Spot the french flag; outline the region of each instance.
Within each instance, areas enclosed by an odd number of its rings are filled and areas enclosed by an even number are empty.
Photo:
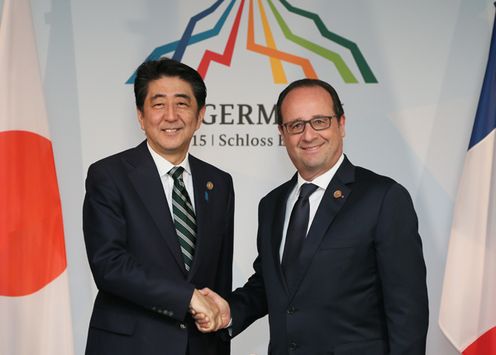
[[[483,355],[496,354],[496,154],[496,22],[494,23],[488,61],[471,137],[455,204],[440,308],[439,323],[443,332],[456,348],[464,355]]]
[[[0,355],[69,355],[74,354],[62,212],[42,86],[29,0],[4,0],[0,28]]]

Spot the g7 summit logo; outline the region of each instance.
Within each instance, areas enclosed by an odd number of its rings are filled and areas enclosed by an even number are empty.
[[[356,43],[340,35],[329,30],[317,14],[291,5],[287,0],[280,0],[277,7],[272,0],[257,0],[259,20],[256,24],[261,23],[265,40],[265,44],[259,43],[255,40],[255,0],[231,0],[221,13],[215,14],[225,0],[218,0],[206,9],[191,17],[180,39],[155,48],[148,56],[146,60],[156,60],[163,56],[168,56],[172,53],[172,58],[181,62],[187,47],[202,42],[206,44],[208,40],[218,36],[221,31],[230,31],[222,53],[205,49],[197,69],[204,79],[207,75],[210,64],[214,62],[230,67],[236,43],[239,39],[239,29],[245,6],[248,6],[248,16],[246,42],[246,49],[255,53],[268,57],[272,73],[273,82],[277,84],[286,84],[288,80],[282,63],[289,63],[300,67],[305,77],[310,78],[319,78],[310,60],[304,56],[289,53],[278,48],[273,32],[276,23],[279,28],[278,32],[287,40],[313,54],[322,57],[335,67],[339,75],[345,83],[357,83],[362,80],[366,83],[378,83],[376,78]],[[287,21],[290,16],[301,17],[308,21],[313,22],[321,36],[332,43],[332,48],[341,48],[350,52],[360,76],[353,72],[340,54],[298,34],[298,28]],[[219,16],[213,27],[202,32],[194,33],[196,25],[208,16]],[[229,16],[235,16],[230,29],[224,28]],[[135,73],[128,79],[127,83],[134,83]],[[268,8],[272,14],[268,17]],[[238,2],[237,10],[233,9]]]

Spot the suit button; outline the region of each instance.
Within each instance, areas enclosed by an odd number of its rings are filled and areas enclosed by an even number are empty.
[[[289,345],[289,350],[291,351],[295,351],[298,347],[297,343],[293,342],[292,341]]]
[[[290,306],[287,310],[287,314],[291,315],[295,313],[296,312],[296,308],[294,306]]]
[[[179,327],[184,330],[185,329],[188,327],[183,323],[180,323]]]

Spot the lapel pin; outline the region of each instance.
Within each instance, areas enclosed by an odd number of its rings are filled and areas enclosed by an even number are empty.
[[[212,190],[214,188],[214,184],[210,181],[208,181],[206,185],[206,187],[208,190]]]
[[[344,196],[341,190],[335,190],[333,194],[333,196],[335,199],[344,198]]]

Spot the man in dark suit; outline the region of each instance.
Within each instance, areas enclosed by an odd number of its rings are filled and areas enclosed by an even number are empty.
[[[280,132],[289,155],[298,172],[291,180],[278,187],[262,199],[259,206],[258,255],[254,263],[255,272],[244,286],[228,297],[229,306],[211,290],[203,290],[221,307],[225,319],[232,319],[228,329],[233,337],[268,312],[270,327],[269,355],[293,354],[310,355],[324,354],[347,355],[424,355],[428,323],[428,304],[426,284],[426,272],[416,214],[408,192],[393,180],[352,164],[343,153],[343,138],[345,134],[345,116],[338,95],[330,85],[320,80],[304,79],[292,83],[280,94],[276,109]],[[208,323],[198,313],[196,322],[200,328]]]
[[[86,183],[86,193],[83,210],[83,229],[89,262],[98,290],[89,327],[86,354],[156,355],[216,355],[229,353],[229,342],[222,339],[216,334],[204,334],[198,331],[190,314],[201,311],[212,323],[212,331],[220,320],[219,310],[212,301],[201,294],[198,289],[208,287],[226,297],[232,288],[232,267],[234,194],[231,176],[215,167],[192,156],[188,151],[193,134],[200,126],[205,113],[206,88],[201,76],[193,69],[181,63],[168,59],[143,63],[138,69],[134,87],[139,122],[146,135],[146,140],[136,147],[98,161],[89,167]]]

